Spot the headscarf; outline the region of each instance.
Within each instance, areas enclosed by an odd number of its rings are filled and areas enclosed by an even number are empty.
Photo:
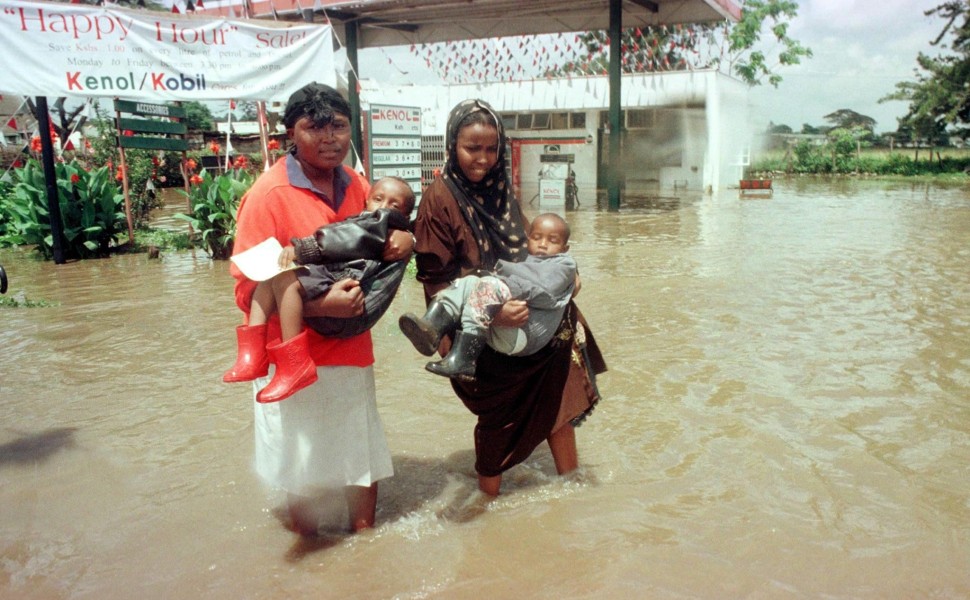
[[[479,248],[483,268],[490,271],[499,259],[517,262],[525,259],[528,254],[527,243],[520,206],[514,197],[506,168],[506,137],[503,125],[491,106],[481,100],[467,100],[454,107],[450,113],[447,126],[446,147],[447,158],[442,175],[443,180],[453,194],[466,220],[473,231]],[[468,180],[460,168],[457,157],[457,138],[462,121],[469,115],[477,112],[487,112],[498,133],[498,157],[496,163],[480,182],[474,183]]]

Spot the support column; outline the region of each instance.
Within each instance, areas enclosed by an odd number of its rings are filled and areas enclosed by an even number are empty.
[[[610,56],[609,61],[609,122],[607,178],[607,187],[608,207],[609,211],[618,211],[620,203],[620,157],[621,123],[621,94],[622,0],[610,0],[609,15]]]

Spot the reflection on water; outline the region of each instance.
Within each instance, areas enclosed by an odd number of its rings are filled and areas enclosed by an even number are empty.
[[[251,408],[246,386],[222,385],[220,375],[233,359],[233,328],[239,320],[225,263],[214,263],[201,253],[164,253],[159,261],[138,255],[53,266],[18,250],[0,250],[12,293],[51,301],[54,306],[26,309],[0,308],[0,503],[0,596],[22,598],[234,597],[499,598],[701,597],[966,598],[970,590],[970,197],[962,188],[851,181],[779,181],[771,199],[739,199],[734,193],[637,200],[616,214],[585,207],[568,214],[584,284],[579,301],[604,349],[611,370],[598,382],[606,400],[577,432],[583,467],[573,478],[558,478],[546,448],[508,473],[501,498],[483,508],[476,505],[470,416],[452,396],[446,381],[423,373],[423,362],[388,318],[374,329],[379,397],[397,474],[381,486],[377,529],[357,537],[336,534],[309,544],[286,531],[274,514],[280,497],[262,488],[251,471]],[[391,310],[394,315],[421,306],[421,288],[409,280]]]

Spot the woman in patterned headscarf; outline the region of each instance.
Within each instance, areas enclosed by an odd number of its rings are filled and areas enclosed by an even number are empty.
[[[571,303],[556,335],[547,347],[525,358],[502,355],[486,347],[478,361],[475,382],[452,381],[453,389],[469,410],[478,417],[474,435],[479,489],[491,496],[498,495],[503,472],[526,459],[543,440],[548,441],[559,474],[572,472],[578,465],[574,426],[583,419],[599,399],[595,384],[595,373],[605,371],[605,364],[576,307]],[[467,100],[454,107],[448,119],[446,143],[447,160],[442,173],[422,194],[415,226],[417,277],[424,285],[427,301],[457,278],[479,270],[490,271],[498,259],[517,261],[525,259],[528,223],[512,191],[506,167],[506,138],[502,122],[488,104],[480,100]],[[515,328],[527,322],[528,308],[524,301],[512,300],[503,306],[493,324]],[[444,356],[450,348],[451,338],[443,337],[439,351]]]

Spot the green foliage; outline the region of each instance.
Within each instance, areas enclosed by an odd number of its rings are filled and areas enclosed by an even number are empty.
[[[859,128],[872,132],[874,129],[876,121],[870,117],[861,114],[849,109],[840,109],[823,117],[836,128],[850,129]]]
[[[769,63],[769,56],[756,49],[766,25],[775,47],[782,48],[771,55],[780,67],[799,64],[802,58],[812,58],[812,51],[788,36],[788,20],[797,17],[798,3],[791,0],[746,0],[742,6],[742,16],[740,21],[729,28],[727,35],[729,70],[750,85],[757,85],[765,81],[776,87],[782,81],[782,77],[775,71],[775,65]]]
[[[793,149],[795,160],[792,166],[793,170],[797,173],[827,173],[831,171],[831,162],[824,151],[824,147],[816,145],[808,141],[800,141]]]
[[[56,306],[58,304],[47,300],[32,300],[27,298],[25,294],[22,293],[11,297],[5,296],[0,296],[0,307],[21,308],[32,308]]]
[[[849,138],[840,133],[836,142],[830,142],[824,145],[816,145],[806,141],[800,142],[784,157],[773,154],[758,160],[748,169],[752,173],[756,173],[831,174],[837,175],[852,174],[878,176],[903,176],[907,177],[951,175],[962,179],[970,172],[970,153],[940,156],[930,160],[915,160],[907,154],[898,152],[866,151],[864,145],[862,152],[857,156],[854,150],[849,151]],[[836,150],[836,143],[841,144],[841,155]]]
[[[88,258],[105,256],[121,232],[126,219],[123,210],[123,196],[110,176],[107,166],[87,172],[76,162],[55,164],[59,204],[65,240],[64,253],[67,258]],[[53,239],[48,208],[46,181],[43,168],[38,161],[31,159],[22,167],[11,171],[12,188],[0,198],[0,217],[2,221],[0,245],[32,245],[46,258],[53,257]]]
[[[947,36],[951,36],[950,53],[934,57],[920,53],[917,58],[916,80],[897,83],[895,92],[880,99],[880,102],[902,100],[910,103],[908,111],[900,120],[900,126],[909,128],[915,138],[930,144],[936,144],[948,128],[964,139],[970,137],[970,91],[966,84],[970,79],[970,3],[964,0],[951,0],[925,12],[927,16],[936,15],[944,19],[944,26],[938,37],[930,43],[945,49],[946,45],[941,43]]]
[[[192,214],[188,215],[180,213],[173,216],[189,223],[195,233],[200,239],[203,246],[213,259],[224,260],[231,256],[236,229],[236,215],[240,199],[253,183],[255,177],[245,170],[240,169],[229,171],[214,177],[206,170],[192,177],[192,185],[188,195],[192,208]]]
[[[149,150],[127,149],[125,153],[127,169],[130,201],[134,227],[140,228],[146,225],[153,210],[161,207],[161,199],[156,192],[156,188],[182,184],[180,168],[181,154],[174,152],[160,154]],[[111,172],[111,176],[121,185],[120,174],[120,156],[117,144],[117,137],[113,122],[100,118],[96,123],[99,135],[92,141],[92,155],[83,159],[93,166],[107,166]]]
[[[186,112],[185,123],[190,130],[201,131],[210,131],[214,129],[214,118],[208,107],[197,101],[189,101],[182,104]]]
[[[139,229],[134,232],[136,250],[143,250],[151,247],[155,247],[160,249],[183,250],[195,247],[186,232],[176,232],[164,229]]]

